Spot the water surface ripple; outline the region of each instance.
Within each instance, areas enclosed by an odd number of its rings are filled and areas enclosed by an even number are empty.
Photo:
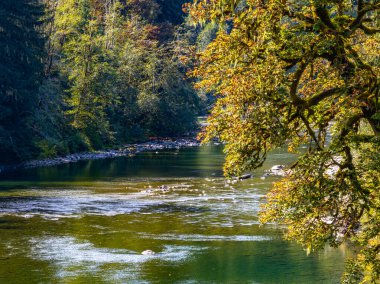
[[[263,168],[254,173],[254,178],[234,183],[227,183],[221,175],[223,158],[220,147],[211,146],[198,148],[140,154],[135,157],[83,162],[49,168],[32,169],[0,177],[0,283],[338,283],[348,251],[345,247],[324,250],[307,256],[300,246],[282,240],[283,227],[272,225],[261,226],[258,221],[260,206],[265,200],[265,195],[276,177],[262,178],[263,172],[275,164],[289,164],[294,158],[281,149],[271,155]]]

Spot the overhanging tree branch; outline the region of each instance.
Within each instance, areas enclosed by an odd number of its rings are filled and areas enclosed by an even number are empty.
[[[314,8],[318,17],[319,17],[323,24],[330,28],[330,29],[335,30],[336,30],[337,27],[332,23],[330,16],[325,6],[318,6]]]
[[[304,100],[297,96],[297,89],[301,78],[308,64],[304,61],[303,60],[300,64],[299,68],[297,70],[294,74],[294,79],[291,85],[290,90],[290,94],[291,98],[295,104],[296,105],[302,105],[304,104]]]
[[[362,30],[363,30],[364,33],[368,35],[377,34],[375,33],[380,33],[380,29],[378,28],[371,28],[364,26],[366,25],[360,24],[358,28]]]
[[[368,12],[380,9],[380,3],[374,4],[366,4],[361,1],[359,1],[358,6],[358,12],[357,16],[350,25],[350,27],[351,33],[355,31],[361,25],[363,20],[365,16]]]
[[[307,107],[311,107],[316,105],[321,101],[336,94],[345,92],[346,90],[347,92],[347,88],[341,87],[336,87],[322,92],[317,94],[306,101],[306,103]]]

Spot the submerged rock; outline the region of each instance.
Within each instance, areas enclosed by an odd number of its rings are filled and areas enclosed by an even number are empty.
[[[246,175],[239,176],[238,179],[241,180],[249,179],[253,177],[253,175],[251,174],[244,174]]]
[[[245,175],[237,176],[238,177],[234,176],[232,178],[225,180],[225,183],[228,184],[235,184],[239,181],[249,179],[253,177],[253,175],[251,174],[243,174]]]

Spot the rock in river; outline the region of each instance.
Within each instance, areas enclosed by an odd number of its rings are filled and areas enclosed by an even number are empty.
[[[150,250],[146,250],[141,253],[143,255],[153,255],[156,253],[154,251]]]

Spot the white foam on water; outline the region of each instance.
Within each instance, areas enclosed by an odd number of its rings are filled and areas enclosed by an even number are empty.
[[[115,263],[123,263],[130,264],[143,263],[152,260],[158,260],[176,262],[180,262],[186,260],[192,252],[201,250],[201,248],[190,246],[179,246],[165,245],[163,250],[152,255],[144,255],[140,252],[124,249],[119,249],[101,248],[95,247],[92,243],[78,240],[76,238],[67,236],[68,237],[58,237],[36,238],[30,240],[33,256],[43,260],[51,260],[58,263],[92,263],[96,264]]]
[[[239,217],[243,215],[257,216],[259,205],[264,195],[259,193],[257,188],[248,188],[244,190],[233,190],[224,188],[224,179],[219,179],[214,183],[201,185],[196,180],[194,183],[181,181],[173,183],[172,181],[164,180],[155,183],[151,189],[141,190],[141,185],[138,181],[127,183],[129,190],[115,193],[105,191],[99,192],[94,188],[87,188],[79,187],[78,190],[65,188],[32,189],[12,192],[11,195],[1,197],[0,216],[11,215],[26,218],[39,217],[49,220],[57,220],[65,218],[80,218],[87,215],[104,216],[114,216],[133,213],[144,214],[173,214],[165,206],[178,207],[174,213],[183,213],[185,218],[198,216],[199,210],[207,213],[205,222],[209,224],[211,219],[218,220],[215,224],[224,227],[230,227],[239,222]],[[222,212],[229,212],[230,218],[220,218]],[[156,192],[160,195],[148,193],[148,191]],[[189,204],[194,208],[188,211]],[[111,190],[113,183],[109,183]]]
[[[37,259],[48,261],[55,264],[58,269],[57,276],[63,278],[78,275],[78,269],[80,270],[80,274],[85,273],[89,273],[93,274],[100,270],[102,265],[107,264],[121,264],[120,269],[112,270],[113,277],[120,279],[137,279],[142,264],[152,261],[182,262],[186,260],[195,252],[207,249],[191,246],[182,246],[166,245],[163,250],[151,255],[144,255],[140,252],[124,249],[115,249],[95,247],[92,243],[84,241],[80,241],[73,237],[68,236],[58,237],[35,238],[30,240],[31,250],[31,257]]]
[[[191,234],[146,234],[140,233],[142,234],[138,234],[143,238],[155,239],[164,240],[187,241],[194,242],[199,242],[220,241],[224,241],[245,242],[249,242],[268,241],[274,238],[267,236],[259,236],[237,235],[228,236],[218,235],[213,235]]]
[[[56,191],[52,192],[41,191],[39,196],[32,195],[28,197],[21,197],[19,196],[7,198],[3,198],[1,201],[0,216],[13,215],[25,218],[30,218],[36,216],[51,220],[57,220],[61,218],[76,218],[85,215],[94,215],[113,216],[137,212],[146,207],[162,204],[162,201],[150,199],[134,199],[127,195],[121,194],[98,194],[91,191],[65,191],[60,192]]]

